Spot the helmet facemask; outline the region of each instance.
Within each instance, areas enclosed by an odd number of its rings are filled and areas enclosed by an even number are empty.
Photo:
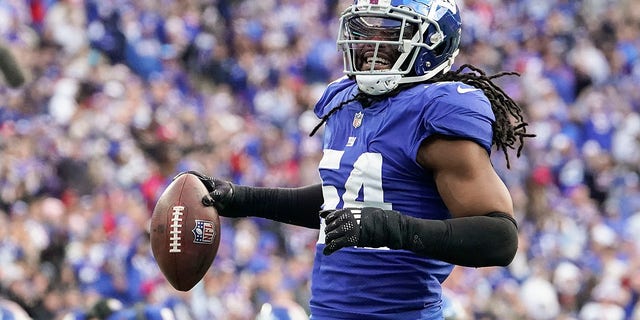
[[[341,16],[337,45],[343,53],[344,67],[344,74],[355,77],[361,91],[371,95],[379,95],[387,93],[393,90],[401,83],[405,83],[423,81],[442,71],[446,66],[437,66],[437,70],[426,75],[422,74],[416,74],[415,61],[426,51],[432,51],[442,44],[445,37],[437,22],[433,21],[423,14],[417,13],[409,7],[404,6],[352,5]],[[423,39],[426,33],[429,39]]]

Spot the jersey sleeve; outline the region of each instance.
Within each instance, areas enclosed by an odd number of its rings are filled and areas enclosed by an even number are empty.
[[[432,100],[427,102],[428,106],[423,114],[422,123],[424,131],[420,138],[420,142],[430,136],[439,135],[454,137],[472,140],[479,144],[490,154],[493,136],[493,132],[492,128],[495,118],[489,101],[482,91],[469,86],[454,83],[450,86],[443,88],[441,93],[434,96]],[[458,93],[461,87],[463,93]]]

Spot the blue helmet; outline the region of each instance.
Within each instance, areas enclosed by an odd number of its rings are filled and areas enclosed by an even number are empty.
[[[400,84],[427,80],[440,73],[449,71],[458,52],[461,34],[461,21],[458,7],[453,0],[357,0],[341,14],[340,27],[337,42],[338,47],[343,53],[344,73],[349,76],[354,76],[360,89],[369,95],[380,95],[393,90]]]

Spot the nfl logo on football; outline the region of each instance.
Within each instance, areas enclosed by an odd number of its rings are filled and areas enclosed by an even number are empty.
[[[204,220],[195,220],[195,226],[192,231],[194,235],[194,243],[199,244],[209,244],[213,243],[213,239],[215,238],[215,232],[214,223],[210,221]]]

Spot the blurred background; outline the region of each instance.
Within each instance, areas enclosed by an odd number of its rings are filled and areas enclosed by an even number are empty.
[[[342,63],[335,46],[338,14],[351,0],[0,0],[0,45],[13,53],[26,78],[22,85],[0,84],[0,316],[20,313],[34,319],[85,319],[88,311],[108,308],[163,308],[177,319],[304,319],[309,297],[309,280],[317,231],[258,219],[223,220],[221,247],[211,269],[200,284],[186,294],[175,290],[164,280],[151,255],[146,229],[155,200],[174,174],[190,168],[237,183],[258,186],[297,186],[319,182],[316,166],[321,155],[321,135],[307,136],[317,121],[311,110],[327,83],[341,76]],[[535,139],[529,140],[520,159],[510,150],[511,169],[507,169],[502,152],[493,153],[494,164],[512,194],[520,229],[520,247],[516,258],[508,268],[456,268],[445,284],[447,319],[640,319],[640,2],[635,0],[458,0],[463,21],[463,40],[457,64],[470,63],[490,73],[515,70],[522,75],[500,78],[499,85],[524,108]]]

